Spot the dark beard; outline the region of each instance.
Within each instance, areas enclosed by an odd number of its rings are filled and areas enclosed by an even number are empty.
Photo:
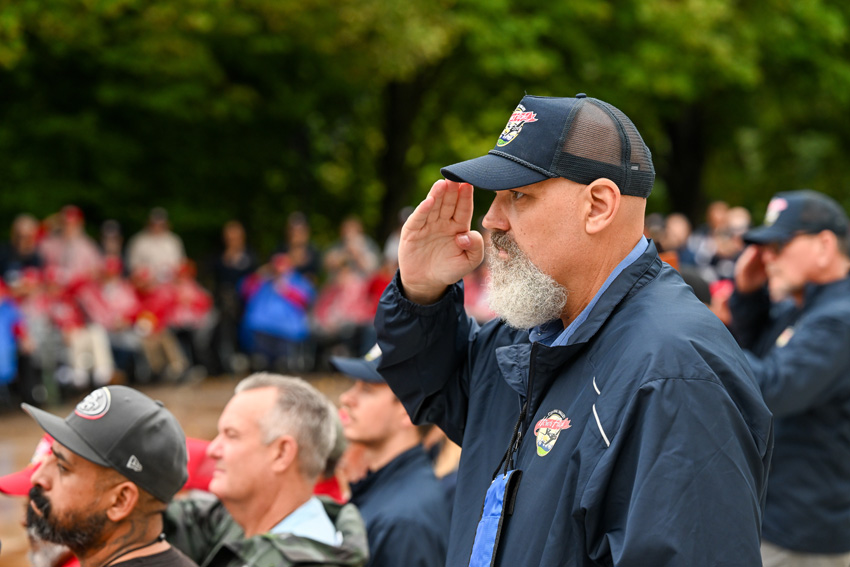
[[[28,528],[32,528],[37,536],[46,541],[67,546],[76,555],[80,556],[100,542],[104,527],[108,519],[104,512],[96,512],[87,516],[79,512],[68,513],[64,519],[59,518],[53,513],[51,503],[44,495],[40,486],[34,486],[29,493],[31,505],[27,507],[26,524]],[[41,514],[35,512],[32,505],[36,507]]]

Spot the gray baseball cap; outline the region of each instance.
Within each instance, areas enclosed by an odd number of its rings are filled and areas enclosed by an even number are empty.
[[[161,403],[132,388],[124,386],[107,386],[95,390],[85,397],[64,420],[59,417],[24,403],[21,407],[34,418],[41,427],[59,443],[81,457],[104,467],[112,468],[161,501],[167,503],[183,486],[188,478],[186,441],[184,433],[176,418]]]

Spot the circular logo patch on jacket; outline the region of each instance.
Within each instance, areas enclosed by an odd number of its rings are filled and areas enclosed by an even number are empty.
[[[558,410],[553,410],[548,413],[546,417],[537,422],[534,429],[534,433],[536,436],[537,454],[542,457],[547,455],[551,450],[556,442],[562,430],[570,428],[570,421],[562,411]]]
[[[111,404],[111,394],[107,388],[99,388],[88,395],[75,407],[75,414],[86,419],[98,419],[107,413]]]

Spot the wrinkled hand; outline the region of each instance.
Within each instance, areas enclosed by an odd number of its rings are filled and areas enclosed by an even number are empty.
[[[407,298],[415,303],[429,304],[438,300],[448,286],[453,284],[475,269],[482,261],[484,253],[483,239],[480,233],[470,230],[473,211],[473,188],[470,184],[440,180],[433,185],[427,197],[423,200],[406,221],[401,232],[399,248],[399,267],[402,285]]]
[[[760,289],[767,283],[767,275],[761,255],[760,247],[756,245],[749,245],[742,253],[736,262],[734,271],[735,285],[738,291],[742,293],[751,293]]]

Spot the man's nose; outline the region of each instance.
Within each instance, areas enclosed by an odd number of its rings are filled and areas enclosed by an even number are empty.
[[[47,490],[50,486],[50,481],[49,476],[47,473],[47,461],[40,463],[42,464],[37,465],[30,478],[31,486],[39,486]]]
[[[218,459],[220,455],[220,435],[217,435],[209,444],[206,449],[206,454],[208,458],[214,459]]]
[[[341,406],[350,406],[354,405],[356,399],[355,390],[357,386],[356,384],[350,388],[342,393],[339,398]]]
[[[509,230],[510,226],[504,213],[504,205],[510,197],[510,191],[497,191],[492,203],[485,216],[482,220],[482,225],[489,230],[500,230],[506,232]]]

